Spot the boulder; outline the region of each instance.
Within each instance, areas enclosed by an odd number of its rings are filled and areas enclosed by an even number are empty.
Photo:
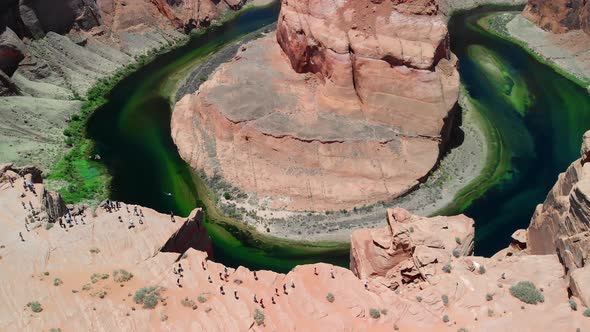
[[[59,193],[50,191],[44,190],[42,196],[40,197],[42,206],[44,211],[46,212],[48,216],[51,221],[55,221],[59,218],[67,214],[68,210],[64,201]]]
[[[23,60],[25,56],[26,48],[24,44],[14,32],[10,28],[6,27],[3,32],[0,33],[0,70],[4,72],[7,76],[11,77],[18,67],[18,64]]]

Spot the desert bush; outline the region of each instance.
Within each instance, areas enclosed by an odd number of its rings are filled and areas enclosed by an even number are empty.
[[[376,319],[380,318],[381,314],[380,311],[374,308],[371,308],[369,311],[370,316],[374,319]]]
[[[450,321],[449,317],[448,315],[444,315],[442,318],[442,321],[446,323]]]
[[[102,279],[102,280],[107,279],[108,279],[109,275],[110,274],[107,274],[93,273],[90,278],[92,283],[95,283]]]
[[[100,253],[100,249],[96,247],[93,247],[89,249],[89,252],[93,254],[97,254]]]
[[[569,302],[570,307],[573,311],[577,311],[577,304],[573,298],[570,298],[568,302]]]
[[[455,258],[459,258],[461,255],[461,253],[459,249],[453,249],[452,254]]]
[[[254,319],[256,323],[256,324],[260,326],[260,325],[264,324],[265,316],[263,312],[260,309],[256,308],[254,312]]]
[[[488,317],[492,317],[494,314],[494,313],[493,309],[489,308],[488,309],[487,311]]]
[[[479,273],[481,274],[485,274],[486,272],[486,270],[484,266],[482,264],[479,268]]]
[[[59,286],[64,283],[63,282],[61,279],[57,278],[55,278],[53,282],[53,285],[55,286]]]
[[[583,316],[588,317],[590,317],[590,309],[586,309],[583,313]]]
[[[493,294],[489,293],[487,294],[486,295],[486,300],[488,301],[492,301],[493,299]]]
[[[335,298],[333,294],[332,293],[328,293],[326,297],[327,299],[330,303],[334,302]]]
[[[41,305],[38,301],[31,301],[33,302],[29,302],[27,305],[33,312],[38,313],[42,311],[43,311],[43,309]]]
[[[459,237],[455,237],[455,242],[460,245],[461,245],[461,239]]]
[[[197,305],[196,304],[193,300],[188,298],[189,297],[186,297],[180,301],[183,306],[192,308],[193,310],[197,309]]]
[[[510,288],[510,293],[515,297],[526,303],[531,304],[536,304],[540,302],[544,302],[544,296],[538,291],[533,283],[529,281],[521,281],[511,287]]]
[[[423,298],[420,296],[416,296],[416,300],[419,302],[422,302]]]
[[[443,304],[446,305],[449,303],[449,299],[447,295],[445,294],[444,293],[441,297]]]
[[[452,266],[448,263],[446,264],[442,267],[442,271],[444,271],[446,273],[451,273],[452,269]]]
[[[207,302],[207,298],[204,294],[200,294],[197,299],[199,303],[203,303]]]
[[[119,283],[124,282],[126,282],[133,278],[133,274],[127,271],[122,269],[118,269],[118,270],[113,271],[113,279],[114,281]]]
[[[160,288],[156,286],[151,286],[147,287],[144,287],[135,292],[134,299],[135,303],[139,304],[143,304],[143,308],[147,309],[151,309],[155,308],[158,302],[161,298],[160,293]]]
[[[52,229],[54,227],[54,223],[47,222],[45,225],[45,229],[48,230]]]

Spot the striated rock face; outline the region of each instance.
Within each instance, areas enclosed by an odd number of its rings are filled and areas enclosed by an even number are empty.
[[[587,161],[588,138],[590,131],[584,135],[584,142],[581,149],[582,158],[573,162],[566,172],[559,175],[557,182],[548,195],[544,203],[538,206],[528,228],[527,251],[532,254],[552,254],[557,253],[563,263],[566,270],[572,277],[572,291],[577,294],[590,292],[590,286],[587,282],[579,283],[579,277],[572,276],[586,275],[587,272],[573,272],[587,266],[590,253],[590,165]],[[588,300],[588,295],[582,298]],[[590,306],[590,301],[585,303]]]
[[[221,66],[195,94],[186,96],[177,103],[172,119],[172,135],[182,157],[197,169],[204,170],[209,177],[218,177],[244,191],[259,203],[276,209],[316,211],[346,209],[388,200],[408,192],[427,176],[435,165],[452,124],[451,111],[457,102],[459,81],[455,59],[448,49],[448,34],[444,18],[437,16],[435,2],[372,2],[368,1],[283,1],[275,38],[269,35],[244,46],[232,61]]]
[[[590,34],[590,3],[582,0],[556,0],[552,1],[538,0],[529,0],[527,5],[523,11],[523,15],[537,25],[546,30],[556,33],[561,33],[573,30],[577,30],[581,29]]]
[[[361,279],[376,278],[385,283],[389,283],[392,288],[425,280],[430,277],[441,273],[441,267],[450,261],[452,255],[461,256],[467,256],[473,254],[474,221],[464,216],[426,218],[413,215],[401,208],[387,209],[387,216],[388,226],[378,229],[354,231],[351,238],[351,270]]]

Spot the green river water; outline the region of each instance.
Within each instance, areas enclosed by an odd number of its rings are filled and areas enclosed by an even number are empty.
[[[474,21],[490,9],[482,9],[455,15],[450,25],[453,51],[459,56],[461,78],[478,110],[489,124],[490,140],[494,152],[484,175],[458,195],[454,203],[445,210],[446,214],[462,212],[476,219],[476,250],[478,254],[491,254],[508,243],[510,234],[516,229],[526,227],[536,204],[542,201],[559,173],[579,155],[580,136],[590,125],[590,98],[584,90],[528,56],[523,50],[486,33],[474,26]],[[112,178],[110,195],[112,199],[150,207],[162,212],[187,215],[195,206],[204,206],[203,183],[179,156],[170,136],[171,100],[178,84],[194,67],[223,46],[277,20],[278,3],[268,7],[249,9],[219,27],[214,27],[193,37],[187,45],[160,56],[154,61],[122,81],[112,90],[107,104],[96,111],[89,121],[87,131]],[[266,237],[234,223],[214,210],[208,210],[205,224],[213,240],[215,260],[230,266],[244,265],[254,269],[271,269],[277,271],[289,271],[294,265],[321,261],[348,266],[348,245],[327,243],[298,243]]]

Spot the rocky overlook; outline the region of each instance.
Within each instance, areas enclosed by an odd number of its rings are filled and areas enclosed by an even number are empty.
[[[449,50],[446,20],[438,14],[436,2],[404,1],[400,2],[350,1],[283,1],[276,32],[246,44],[230,62],[223,65],[194,94],[185,96],[177,103],[172,119],[172,135],[182,157],[193,167],[204,171],[209,178],[220,178],[253,198],[256,205],[291,211],[316,211],[349,209],[392,199],[411,190],[433,169],[446,145],[454,119],[453,112],[458,97],[459,81],[455,58]]]
[[[473,220],[464,216],[425,218],[413,215],[402,209],[387,210],[388,226],[379,229],[358,231],[353,234],[351,252],[352,270],[326,264],[301,265],[286,274],[267,271],[251,271],[243,267],[229,268],[210,260],[210,241],[202,225],[202,211],[194,210],[188,218],[160,214],[150,209],[122,203],[92,209],[82,206],[69,206],[67,211],[59,196],[43,189],[41,173],[32,167],[20,168],[5,165],[0,168],[0,270],[2,276],[0,304],[0,330],[38,331],[50,329],[108,331],[119,330],[134,331],[187,330],[212,331],[271,331],[298,330],[415,331],[465,328],[471,331],[524,329],[565,331],[590,328],[590,320],[582,315],[583,308],[573,311],[569,302],[565,273],[557,254],[532,255],[523,250],[504,251],[491,258],[470,256],[473,248]],[[510,288],[523,280],[534,283],[543,301],[536,304],[526,303],[511,294]],[[64,216],[68,211],[71,216],[69,223]],[[32,185],[24,190],[22,182]]]

